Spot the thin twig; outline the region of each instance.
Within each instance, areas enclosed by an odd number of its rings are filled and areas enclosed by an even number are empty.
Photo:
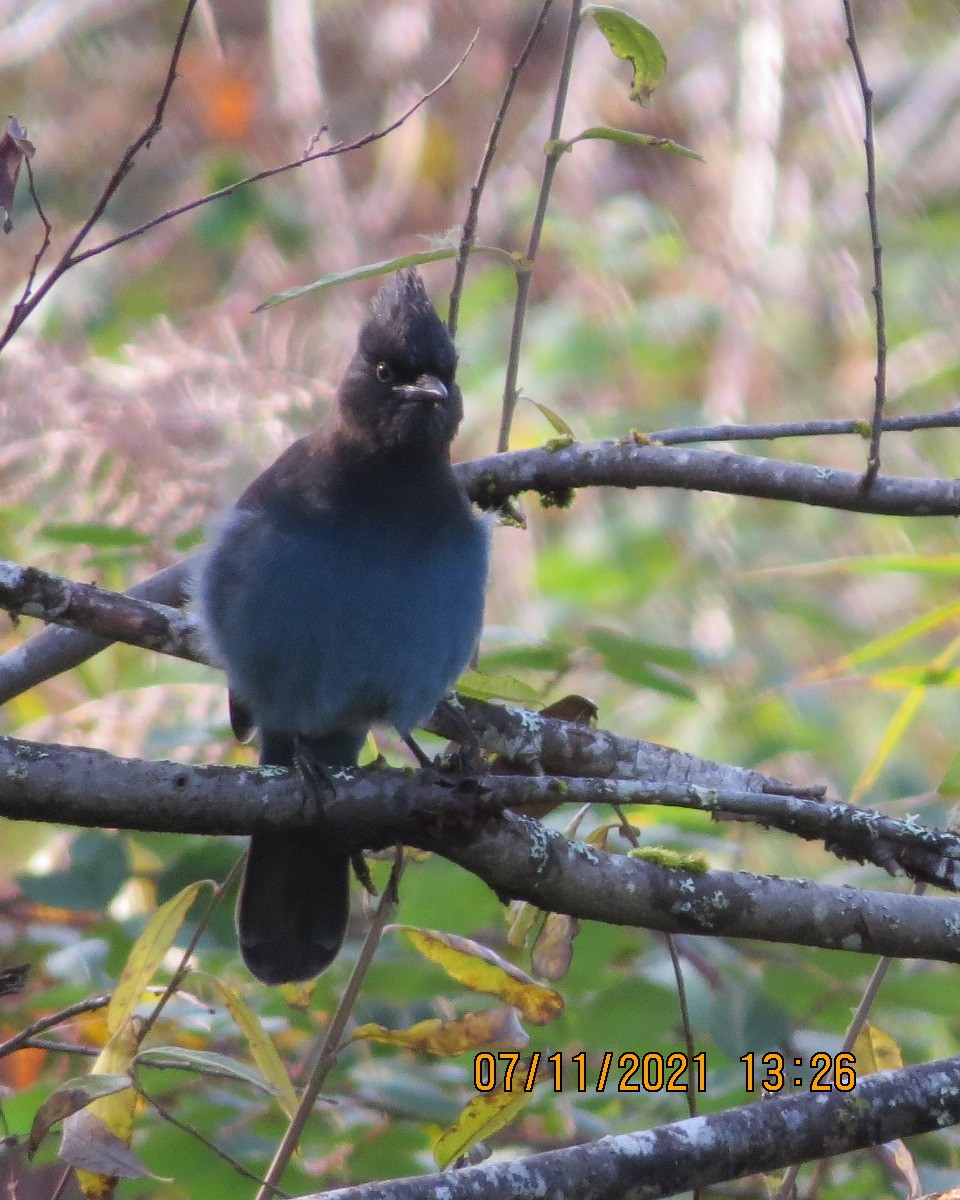
[[[404,864],[402,847],[396,849],[392,870],[361,948],[360,952],[337,1009],[321,1043],[315,1064],[290,1124],[276,1151],[262,1186],[254,1200],[268,1200],[268,1191],[274,1189],[296,1149],[301,1135],[325,1080],[340,1050],[340,1040],[354,1006],[365,976],[381,939],[383,931],[398,900],[398,887]]]
[[[189,970],[189,961],[201,937],[205,931],[219,904],[239,874],[246,856],[241,854],[230,869],[223,881],[215,887],[208,905],[198,920],[193,934],[181,957],[180,961],[169,982],[160,996],[156,1004],[144,1021],[139,1040],[142,1044],[159,1017],[163,1009],[175,993]]]
[[[180,28],[161,95],[151,124],[127,150],[92,212],[75,235],[67,249],[36,291],[31,291],[40,254],[37,258],[26,288],[15,306],[0,340],[0,352],[65,272],[89,258],[101,254],[174,218],[232,194],[240,189],[325,158],[357,150],[385,137],[401,125],[450,81],[459,70],[476,42],[476,34],[456,64],[439,82],[387,125],[351,142],[340,142],[319,151],[312,150],[317,138],[312,139],[305,153],[297,159],[257,173],[164,213],[135,228],[81,252],[79,247],[89,234],[131,168],[136,154],[159,132],[191,15],[197,0],[189,0]]]
[[[455,276],[450,296],[447,322],[451,337],[455,338],[458,321],[459,307],[468,261],[476,236],[479,208],[487,177],[495,157],[498,141],[519,77],[542,30],[553,0],[543,0],[541,10],[522,51],[510,74],[498,111],[492,125],[476,181],[471,189],[469,203],[461,235],[455,269]]]
[[[275,1195],[287,1200],[290,1194],[272,1185],[268,1185],[255,1173],[250,1170],[194,1127],[176,1117],[163,1105],[138,1084],[134,1084],[135,1091],[162,1119],[181,1131],[194,1138],[232,1168],[239,1174],[257,1184],[262,1188],[267,1187]]]
[[[230,196],[238,190],[323,159],[355,151],[380,140],[401,126],[421,107],[446,86],[460,69],[476,42],[476,34],[458,61],[436,85],[421,96],[387,125],[350,142],[339,142],[320,150],[314,149],[322,129],[313,137],[303,155],[284,164],[263,170],[166,212],[135,228],[76,255],[71,262],[71,266],[139,236],[163,223],[214,201]]]
[[[518,397],[517,381],[519,370],[520,349],[533,270],[548,205],[554,174],[564,151],[559,142],[581,12],[581,0],[571,0],[570,16],[554,107],[541,184],[524,262],[518,269],[517,291],[504,387],[501,422],[497,445],[498,452],[508,449],[511,424]]]
[[[23,1044],[22,1049],[38,1049],[58,1053],[72,1054],[90,1057],[97,1057],[102,1051],[96,1047],[80,1045],[39,1037],[29,1039]]]
[[[668,947],[672,963],[677,989],[681,1020],[689,1061],[694,1061],[696,1048],[689,1012],[685,983],[683,978],[681,962],[676,943],[675,935],[667,934],[663,936]],[[621,823],[620,831],[636,850],[640,847],[640,839],[621,806],[615,802],[612,806]],[[691,1086],[687,1088],[687,1101],[690,1117],[697,1116],[697,1108],[695,1092],[691,1079]]]
[[[29,157],[24,157],[24,164],[26,168],[28,181],[28,190],[44,229],[44,237],[41,245],[34,257],[24,289],[21,300],[16,307],[19,308],[24,301],[29,298],[40,263],[51,243],[52,226],[46,215],[40,202],[36,188],[32,165]]]
[[[681,1021],[688,1058],[691,1063],[695,1060],[696,1047],[689,1010],[686,988],[683,976],[681,959],[677,947],[676,935],[668,934],[666,940],[670,955],[676,982]],[[688,1110],[691,1117],[695,1117],[697,1113],[696,1091],[691,1077],[690,1085],[686,1090]]]
[[[54,1028],[78,1016],[104,1008],[110,1003],[111,995],[107,994],[79,1002],[38,1020],[0,1044],[0,1058],[20,1049],[34,1037],[49,1029]]]
[[[651,442],[666,445],[721,441],[744,441],[857,434],[868,438],[871,434],[871,424],[864,420],[814,420],[806,422],[796,422],[753,424],[728,424],[699,427],[680,427],[647,434]],[[927,414],[907,415],[881,420],[882,432],[910,432],[927,429],[960,427],[960,406],[946,411]]]
[[[60,1200],[73,1173],[74,1167],[68,1166],[61,1176],[54,1190],[51,1195],[50,1200]]]
[[[858,44],[851,0],[842,0],[848,35],[846,40],[853,60],[862,96],[864,112],[864,140],[867,180],[865,195],[871,236],[874,281],[872,291],[875,305],[876,325],[876,347],[875,398],[871,441],[867,466],[861,483],[865,491],[871,487],[880,469],[880,445],[886,386],[886,365],[887,351],[883,289],[882,256],[877,205],[873,112],[873,92],[869,85]]]
[[[174,45],[163,86],[152,118],[148,126],[127,149],[88,217],[82,224],[57,263],[37,290],[31,293],[33,271],[28,281],[28,285],[14,309],[0,340],[1,351],[19,328],[59,279],[77,261],[75,253],[98,221],[133,165],[135,157],[142,148],[150,143],[162,127],[165,110],[177,75],[177,71],[188,28],[197,0],[187,0]]]
[[[841,1052],[846,1053],[851,1052],[872,1008],[884,979],[894,959],[887,956],[878,960],[844,1037]],[[794,1195],[796,1180],[799,1174],[800,1164],[795,1164],[788,1168],[778,1190],[776,1200],[787,1200]],[[918,896],[924,893],[925,885],[921,883],[913,885],[912,894]]]

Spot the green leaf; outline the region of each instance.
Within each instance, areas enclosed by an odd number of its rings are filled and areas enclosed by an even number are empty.
[[[869,681],[873,687],[892,690],[915,688],[944,687],[955,688],[960,687],[960,668],[916,665],[899,667],[870,675]]]
[[[538,690],[510,676],[504,675],[489,675],[473,670],[467,670],[457,679],[456,690],[473,699],[484,700],[493,700],[498,699],[529,707],[539,706],[542,697]]]
[[[260,312],[291,300],[341,284],[387,275],[403,268],[452,259],[457,256],[459,246],[449,245],[410,254],[323,276],[308,284],[272,296],[255,308],[253,312]],[[498,247],[474,245],[471,252],[483,251],[504,257],[516,269],[515,257]]]
[[[952,759],[938,787],[939,794],[950,799],[960,799],[960,751]]]
[[[97,831],[88,831],[80,834],[71,842],[69,853],[69,867],[42,875],[25,873],[17,876],[17,882],[27,898],[33,902],[59,908],[97,912],[106,909],[127,878],[129,868],[126,846],[122,838]]]
[[[748,573],[745,578],[774,578],[780,576],[792,578],[811,576],[818,579],[827,574],[854,575],[872,575],[890,572],[898,572],[948,578],[960,577],[960,555],[954,554],[926,555],[914,554],[880,554],[858,557],[845,557],[783,567],[766,568]]]
[[[70,1079],[59,1085],[37,1111],[32,1123],[28,1141],[28,1155],[32,1157],[46,1135],[54,1124],[90,1105],[97,1098],[117,1093],[130,1087],[133,1081],[126,1075],[94,1075]]]
[[[691,701],[697,699],[692,689],[664,672],[696,670],[697,660],[688,651],[628,637],[607,629],[591,628],[586,633],[587,644],[600,655],[607,670],[627,682],[682,699]]]
[[[616,56],[632,63],[634,72],[629,95],[631,99],[643,105],[664,79],[667,66],[666,56],[659,41],[649,28],[630,15],[612,6],[598,5],[587,5],[583,15],[590,14]]]
[[[575,440],[575,436],[569,425],[555,412],[547,406],[527,396],[521,397],[537,408],[548,421],[557,434]]]
[[[172,1046],[154,1047],[140,1051],[136,1056],[135,1061],[145,1066],[158,1066],[187,1070],[246,1083],[274,1097],[279,1095],[278,1088],[264,1077],[257,1069],[221,1054]]]
[[[209,881],[198,881],[190,885],[155,911],[132,947],[108,1006],[107,1027],[114,1034],[124,1022],[128,1021],[141,1001],[145,990],[175,941],[188,911],[201,890],[214,885]]]
[[[263,1028],[258,1018],[245,1004],[235,991],[215,977],[204,972],[195,972],[196,975],[206,980],[215,990],[244,1036],[255,1062],[265,1078],[274,1089],[282,1107],[289,1117],[293,1117],[298,1105],[298,1099],[289,1076],[272,1040]]]
[[[671,153],[695,159],[701,162],[706,161],[700,154],[670,139],[612,127],[590,127],[568,141],[569,146],[584,140],[607,140],[630,146],[659,148]]]
[[[129,527],[121,526],[111,526],[94,522],[86,523],[53,523],[42,527],[41,534],[49,540],[64,544],[97,546],[103,548],[124,548],[150,544],[150,536]]]
[[[482,655],[480,661],[483,672],[487,674],[494,674],[505,669],[516,668],[546,671],[557,673],[567,671],[570,665],[571,647],[553,641],[532,642],[490,651]]]

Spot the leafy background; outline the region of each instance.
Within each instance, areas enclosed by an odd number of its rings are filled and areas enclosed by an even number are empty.
[[[193,31],[164,129],[137,164],[98,230],[104,240],[219,185],[299,155],[322,118],[336,140],[375,129],[445,73],[479,26],[479,42],[455,80],[396,134],[365,151],[301,169],[165,225],[70,272],[1,360],[0,553],[118,589],[179,557],[201,540],[205,523],[290,441],[323,419],[372,284],[341,288],[254,316],[265,297],[327,273],[422,248],[459,222],[503,84],[538,7],[510,2],[315,4],[320,86],[303,51],[302,7],[278,1],[209,6]],[[706,162],[604,143],[582,143],[562,159],[533,285],[520,384],[586,439],[693,424],[869,415],[874,353],[859,97],[835,0],[753,0],[741,6],[657,1],[628,7],[656,31],[669,56],[668,80],[644,111],[628,101],[629,72],[592,27],[580,34],[564,134],[603,123],[677,139]],[[573,691],[595,699],[603,727],[855,796],[887,812],[944,824],[952,799],[936,792],[956,750],[956,531],[947,519],[904,521],[725,497],[648,491],[581,493],[567,510],[524,504],[528,529],[498,529],[481,666],[521,676],[548,702]],[[951,407],[959,380],[960,21],[952,3],[884,1],[857,14],[868,72],[875,92],[893,414]],[[192,879],[223,876],[238,850],[224,840],[57,830],[4,823],[0,840],[0,963],[33,962],[27,993],[0,1001],[0,1037],[68,1003],[110,989],[150,911]],[[179,15],[175,7],[121,0],[85,7],[62,0],[43,7],[12,3],[0,39],[3,101],[30,131],[39,196],[62,246],[153,109]],[[752,1050],[835,1051],[873,963],[860,956],[701,940],[686,945],[685,971],[697,1048],[707,1052],[706,1110],[745,1101],[740,1055]],[[119,646],[5,707],[4,733],[195,761],[250,761],[229,739],[222,683],[214,672]],[[473,1095],[472,1054],[437,1059],[363,1042],[344,1051],[285,1184],[291,1192],[424,1170],[434,1136]],[[664,944],[648,933],[589,925],[578,935],[561,1019],[528,1031],[534,1050],[682,1050],[672,972]],[[481,241],[521,250],[533,211],[565,19],[558,6],[520,84],[481,214]],[[489,453],[495,441],[513,291],[510,269],[477,255],[461,311],[461,380],[468,405],[458,454]],[[904,886],[782,835],[708,823],[695,814],[635,811],[645,842],[704,851],[712,864],[878,887]],[[544,1088],[516,1122],[491,1140],[496,1153],[539,1149],[685,1116],[684,1097]],[[241,1085],[156,1069],[142,1074],[149,1092],[254,1170],[263,1170],[284,1125],[278,1106]],[[295,1072],[335,1006],[367,919],[358,899],[350,946],[301,1012],[242,972],[226,909],[201,942],[201,962],[253,1006]],[[472,936],[529,969],[529,951],[508,948],[502,906],[475,878],[433,859],[407,869],[398,921]],[[479,1003],[396,935],[387,936],[362,992],[355,1018],[394,1027],[474,1009]],[[957,1051],[960,1030],[946,966],[895,965],[873,1012],[912,1063]],[[122,1195],[216,1196],[240,1184],[231,1167],[185,1133],[147,1113],[139,1119],[134,1150],[166,1182],[123,1182]],[[47,1050],[0,1059],[2,1120],[20,1135],[55,1083],[84,1072],[86,1060]],[[160,1040],[250,1057],[222,1007],[171,1008]],[[951,431],[885,437],[884,470],[914,475],[955,474],[955,436]],[[40,237],[23,188],[0,268],[6,308],[18,295]],[[857,470],[866,446],[855,437],[760,444],[757,451]],[[877,1195],[884,1185],[877,1160],[866,1154],[832,1163],[818,1186],[823,1197]],[[927,1190],[954,1181],[960,1147],[952,1131],[914,1142]],[[534,405],[520,404],[512,445],[537,445],[554,432]],[[48,1140],[19,1195],[47,1195],[55,1147]],[[88,1047],[103,1041],[102,1021],[90,1016],[61,1034]],[[0,629],[0,647],[15,647],[33,628],[29,620]],[[426,272],[438,300],[450,283],[447,265]],[[941,667],[932,683],[895,669]]]

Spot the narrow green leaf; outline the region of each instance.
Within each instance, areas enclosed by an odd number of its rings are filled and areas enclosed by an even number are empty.
[[[548,421],[557,434],[575,440],[575,435],[569,425],[554,411],[547,406],[527,396],[521,397],[537,408]]]
[[[628,637],[607,629],[593,628],[587,631],[587,644],[601,656],[605,668],[612,674],[632,684],[690,701],[697,697],[691,688],[665,671],[691,671],[697,668],[697,660],[688,651]]]
[[[112,1034],[128,1020],[141,1001],[145,990],[174,942],[186,916],[199,891],[206,887],[214,887],[210,881],[200,881],[189,885],[157,909],[132,947],[109,1005],[107,1015],[107,1027]]]
[[[664,79],[667,66],[666,56],[658,39],[649,28],[627,13],[611,6],[601,5],[588,5],[583,9],[584,15],[590,14],[617,57],[630,61],[633,67],[633,77],[629,95],[631,99],[643,105]]]
[[[694,151],[670,139],[617,128],[616,127],[591,127],[569,140],[569,146],[584,140],[607,140],[630,146],[656,148],[704,162],[704,158]]]
[[[291,300],[341,284],[379,277],[406,268],[455,258],[458,252],[458,245],[449,245],[418,252],[323,276],[311,283],[271,296],[252,311],[260,312]],[[510,253],[497,247],[474,245],[471,252],[486,252],[502,256],[516,269],[515,259]]]
[[[872,686],[887,690],[898,690],[914,688],[947,687],[952,688],[960,687],[960,668],[940,668],[935,666],[913,665],[899,667],[872,674],[868,679]]]
[[[235,991],[215,977],[204,972],[194,972],[195,977],[203,978],[216,992],[243,1034],[256,1064],[274,1089],[285,1112],[292,1118],[298,1104],[298,1099],[286,1069],[271,1038],[263,1028],[258,1018],[245,1004]]]
[[[502,670],[512,668],[523,668],[554,672],[563,672],[569,669],[571,656],[571,648],[558,642],[543,641],[505,647],[482,654],[480,662],[482,671],[487,674],[495,674]]]
[[[486,700],[503,700],[528,707],[537,707],[541,701],[541,695],[538,690],[510,676],[504,675],[488,675],[472,670],[467,670],[459,677],[455,689],[471,699]]]
[[[819,578],[826,574],[870,575],[892,572],[899,572],[950,578],[960,576],[960,554],[931,555],[909,554],[880,554],[860,557],[847,557],[783,567],[767,568],[746,573],[745,578],[772,578],[780,576],[794,578],[809,576]]]
[[[52,523],[42,527],[41,534],[48,540],[64,544],[76,544],[97,546],[103,548],[124,548],[149,544],[151,540],[150,536],[127,526],[113,526],[92,522],[86,523]]]
[[[224,1055],[213,1052],[188,1049],[174,1046],[148,1048],[139,1052],[134,1060],[145,1066],[176,1068],[231,1079],[249,1084],[276,1098],[279,1093],[277,1086],[269,1081],[255,1068]]]
[[[938,788],[938,793],[947,798],[954,800],[960,799],[960,752],[957,752],[951,760]]]

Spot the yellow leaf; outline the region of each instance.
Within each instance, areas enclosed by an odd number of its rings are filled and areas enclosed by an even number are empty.
[[[516,1010],[511,1007],[497,1007],[482,1012],[470,1013],[461,1018],[450,1020],[430,1019],[419,1022],[405,1029],[391,1030],[374,1023],[363,1024],[354,1031],[351,1040],[364,1040],[403,1046],[416,1051],[451,1057],[477,1047],[523,1049],[529,1040],[519,1023]]]
[[[535,1094],[534,1070],[530,1070],[531,1063],[519,1064],[512,1074],[512,1090],[506,1090],[500,1085],[496,1090],[476,1096],[466,1105],[452,1125],[438,1137],[433,1147],[435,1160],[441,1169],[456,1161],[478,1142],[493,1135],[508,1124],[531,1102]]]
[[[535,1024],[545,1024],[557,1018],[563,1011],[563,1000],[558,992],[538,983],[531,977],[487,948],[469,939],[450,934],[398,924],[395,929],[402,930],[415,948],[425,957],[443,968],[451,978],[475,991],[496,996],[506,1004],[516,1007],[526,1019]]]
[[[144,1170],[131,1155],[127,1162],[123,1152],[130,1145],[138,1097],[131,1086],[93,1100],[89,1105],[64,1120],[60,1156],[76,1167],[78,1183],[87,1197],[102,1197],[111,1194],[116,1177],[143,1177],[138,1174],[125,1173]],[[132,1061],[139,1048],[143,1023],[134,1017],[120,1025],[94,1062],[91,1074],[102,1076],[133,1076]]]
[[[568,914],[547,913],[546,919],[537,936],[531,955],[532,968],[540,978],[556,981],[565,977],[571,965],[573,953],[573,942],[579,931],[579,922]]]
[[[280,991],[285,1001],[290,1007],[300,1011],[308,1011],[311,1005],[312,997],[317,985],[317,980],[314,979],[299,983],[289,983],[281,985]]]
[[[544,416],[557,434],[569,444],[576,440],[572,429],[558,414],[547,406],[527,396],[522,397],[536,407]]]
[[[871,759],[851,789],[850,803],[858,803],[877,779],[888,759],[905,734],[927,694],[927,687],[915,687],[908,692],[892,717]],[[942,671],[950,667],[960,651],[960,637],[953,640],[935,659],[931,665],[934,670]]]
[[[144,989],[153,977],[176,938],[187,912],[201,889],[214,886],[208,881],[201,881],[190,885],[168,901],[155,912],[132,948],[108,1007],[107,1026],[112,1036],[129,1019],[140,1002]]]
[[[792,686],[805,686],[811,683],[853,672],[857,668],[893,653],[913,641],[923,637],[960,618],[960,602],[956,602],[930,612],[892,632],[870,641],[854,651],[838,658],[831,663],[806,673],[792,681]]]
[[[875,1025],[867,1023],[857,1037],[854,1047],[858,1075],[900,1068],[904,1065],[901,1051],[899,1045],[887,1032]]]
[[[87,1200],[105,1200],[112,1196],[119,1178],[139,1179],[147,1177],[150,1173],[129,1149],[128,1145],[109,1131],[100,1119],[87,1108],[75,1114],[64,1125],[60,1151],[61,1159],[75,1167],[77,1181]]]
[[[206,980],[216,992],[245,1037],[252,1056],[262,1075],[276,1090],[280,1104],[286,1114],[292,1117],[298,1107],[298,1099],[287,1071],[272,1040],[263,1028],[258,1019],[235,992],[213,976],[198,972],[198,976]]]
[[[507,942],[513,949],[521,949],[526,946],[529,934],[537,920],[543,915],[541,910],[528,902],[515,900],[511,902],[507,910],[506,918],[508,923]]]

